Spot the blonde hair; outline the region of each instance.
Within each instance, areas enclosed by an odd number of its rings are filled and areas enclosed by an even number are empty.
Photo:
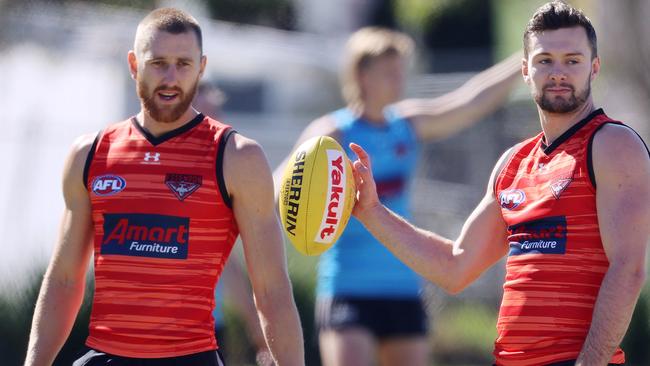
[[[359,73],[376,59],[389,55],[395,55],[403,57],[410,56],[414,47],[414,43],[411,37],[404,33],[384,28],[376,27],[365,27],[353,33],[347,42],[345,58],[343,68],[340,77],[343,97],[348,104],[355,104],[360,102],[362,98],[362,92],[359,83]]]

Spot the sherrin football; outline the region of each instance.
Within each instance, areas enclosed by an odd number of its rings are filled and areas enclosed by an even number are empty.
[[[302,143],[292,154],[280,182],[279,209],[283,228],[290,241],[298,251],[306,255],[319,255],[331,247],[339,237],[348,223],[354,204],[356,189],[351,164],[343,149],[333,138],[326,136],[317,136]]]

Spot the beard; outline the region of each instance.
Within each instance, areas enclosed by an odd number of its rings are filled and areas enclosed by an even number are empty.
[[[188,90],[187,94],[179,87],[170,87],[162,85],[154,89],[153,92],[149,92],[151,89],[145,81],[137,80],[137,93],[141,100],[144,110],[156,121],[164,123],[171,123],[176,121],[187,111],[191,104],[197,91],[198,83],[198,78]],[[172,90],[178,93],[179,103],[175,106],[159,106],[156,101],[156,94],[162,90]]]
[[[541,109],[547,112],[554,113],[567,113],[575,111],[584,104],[590,95],[591,90],[590,77],[581,93],[576,94],[575,86],[565,83],[560,83],[558,86],[571,89],[571,94],[568,99],[558,96],[554,98],[549,97],[546,92],[546,88],[557,86],[554,84],[548,84],[544,86],[541,93],[535,93],[534,100]]]

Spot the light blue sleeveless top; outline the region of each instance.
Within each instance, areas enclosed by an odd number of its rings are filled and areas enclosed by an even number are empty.
[[[344,232],[335,244],[321,256],[318,268],[316,293],[318,297],[341,296],[375,298],[409,298],[419,296],[421,281],[419,276],[405,265],[371,235],[356,218],[351,218]],[[339,133],[339,141],[352,161],[357,158],[349,148],[349,143],[354,142],[362,146],[371,157],[373,172],[381,202],[401,216],[410,219],[409,195],[410,185],[416,168],[419,146],[415,133],[409,121],[396,114],[394,109],[387,108],[385,112],[386,125],[376,125],[356,116],[349,109],[345,108],[331,113]]]

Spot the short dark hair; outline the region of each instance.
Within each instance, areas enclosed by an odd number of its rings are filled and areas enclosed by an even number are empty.
[[[562,1],[557,0],[545,4],[538,8],[529,21],[526,27],[523,38],[524,52],[526,58],[528,55],[528,50],[530,35],[543,32],[547,30],[556,30],[562,28],[569,28],[579,26],[585,29],[590,45],[592,53],[592,59],[597,57],[597,39],[595,30],[590,20],[582,11],[571,6]]]
[[[196,19],[188,13],[178,9],[172,8],[159,8],[151,12],[139,23],[134,46],[134,50],[139,51],[142,42],[149,37],[148,33],[152,30],[164,31],[173,34],[179,34],[191,31],[195,33],[201,53],[203,53],[202,42],[202,33],[201,28]]]

